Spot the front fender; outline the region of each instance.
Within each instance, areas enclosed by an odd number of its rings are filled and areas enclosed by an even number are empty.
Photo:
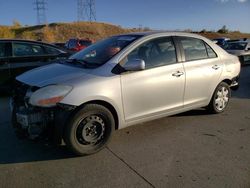
[[[113,76],[115,77],[108,78],[98,79],[91,82],[79,84],[75,86],[73,86],[73,90],[59,103],[76,106],[78,107],[86,103],[88,103],[92,101],[103,101],[113,106],[117,113],[119,121],[119,128],[123,127],[124,125],[124,118],[121,89],[120,80],[120,76]]]

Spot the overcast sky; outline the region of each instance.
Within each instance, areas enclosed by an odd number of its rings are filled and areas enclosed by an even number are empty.
[[[96,9],[97,21],[102,22],[106,22],[116,24],[125,27],[137,27],[141,25],[144,27],[149,27],[155,29],[174,30],[178,29],[181,30],[185,29],[200,30],[204,28],[210,30],[217,30],[225,25],[231,30],[239,30],[243,32],[250,32],[250,0],[122,0],[96,0]],[[37,23],[36,14],[34,7],[34,0],[0,0],[0,25],[12,25],[13,20],[17,20],[23,24],[33,25]],[[47,9],[46,13],[48,22],[71,22],[77,20],[77,0],[47,0]]]

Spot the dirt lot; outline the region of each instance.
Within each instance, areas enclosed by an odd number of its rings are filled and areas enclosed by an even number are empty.
[[[228,109],[225,113],[218,115],[209,115],[203,110],[196,110],[179,115],[161,119],[122,130],[116,131],[111,142],[106,149],[94,155],[85,157],[74,157],[63,147],[58,148],[51,146],[18,139],[16,138],[10,125],[10,115],[7,98],[0,98],[0,187],[122,187],[193,187],[204,188],[212,187],[219,188],[230,187],[234,188],[241,187],[250,187],[250,67],[244,67],[242,70],[240,89],[234,93]]]

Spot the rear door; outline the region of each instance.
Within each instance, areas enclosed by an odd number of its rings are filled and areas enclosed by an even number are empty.
[[[4,42],[0,42],[0,87],[3,87],[7,85],[10,80],[10,74],[9,63],[9,59],[11,56],[11,49],[10,42],[6,42],[2,41]]]
[[[184,101],[184,106],[186,107],[196,105],[206,105],[210,99],[211,96],[218,83],[218,81],[222,72],[223,66],[220,61],[220,59],[211,47],[202,40],[200,39],[188,37],[178,37],[179,42],[182,52],[184,59],[183,63],[186,75],[186,79]]]

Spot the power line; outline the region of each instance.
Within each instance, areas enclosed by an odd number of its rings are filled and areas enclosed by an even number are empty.
[[[45,13],[47,2],[46,4],[45,0],[35,0],[34,5],[35,3],[35,9],[37,13],[37,23],[38,25],[45,24],[47,23],[46,16],[46,11]]]
[[[95,4],[95,0],[77,0],[77,17],[78,21],[82,21],[86,20],[92,22],[92,21],[96,21],[96,13]]]

